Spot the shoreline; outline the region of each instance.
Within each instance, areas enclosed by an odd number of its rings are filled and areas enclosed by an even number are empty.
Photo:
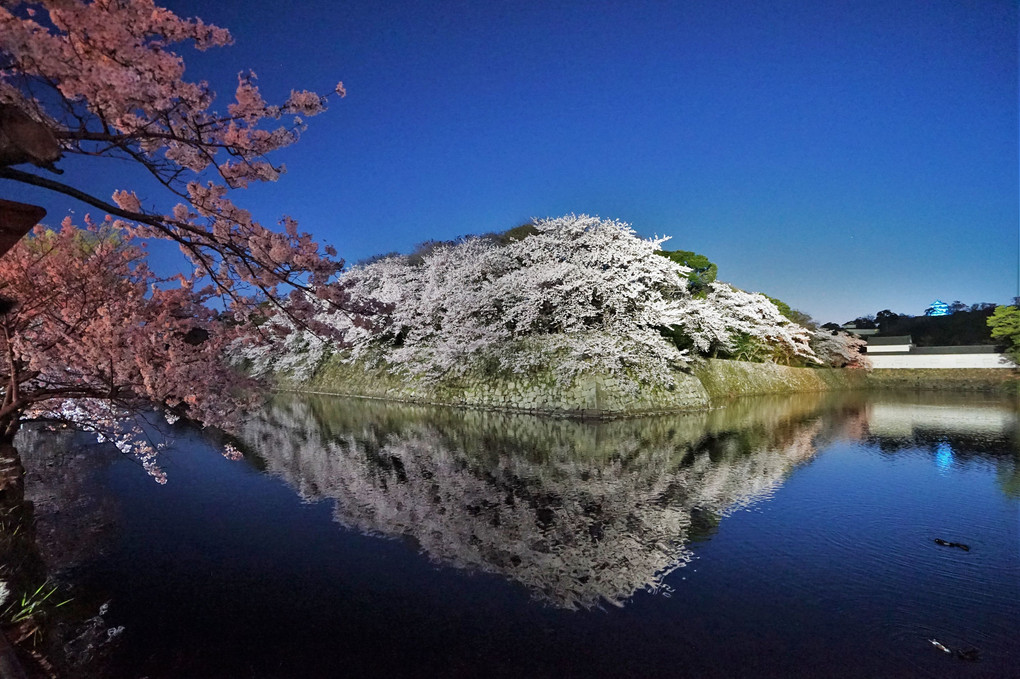
[[[278,391],[340,396],[409,404],[466,408],[491,411],[524,413],[559,418],[587,420],[608,420],[710,410],[744,396],[840,391],[954,391],[1020,394],[1020,374],[1008,369],[899,369],[871,370],[791,367],[770,363],[757,363],[709,358],[694,365],[690,372],[676,371],[672,390],[656,385],[629,392],[619,379],[603,375],[581,375],[568,384],[559,384],[548,375],[464,376],[433,382],[398,376],[382,370],[330,359],[309,380],[299,382],[280,378],[275,387]]]

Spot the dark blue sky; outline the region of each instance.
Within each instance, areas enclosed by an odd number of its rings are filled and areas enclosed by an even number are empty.
[[[630,221],[641,235],[670,234],[669,248],[696,250],[718,263],[721,279],[775,296],[823,321],[841,321],[883,309],[919,315],[933,299],[1005,302],[1018,292],[1018,31],[1016,2],[1003,0],[769,1],[492,2],[264,1],[245,2],[168,2],[172,9],[231,29],[236,46],[202,53],[185,52],[191,78],[208,78],[226,106],[240,69],[253,68],[268,99],[283,99],[292,88],[328,91],[342,79],[349,93],[310,123],[300,143],[278,155],[289,171],[277,184],[241,191],[235,199],[269,224],[286,212],[352,262],[376,253],[408,250],[423,240],[506,229],[532,218],[581,212]]]

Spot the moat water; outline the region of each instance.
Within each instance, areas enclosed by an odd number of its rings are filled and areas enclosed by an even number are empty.
[[[179,428],[176,446],[162,458],[170,483],[157,486],[136,463],[97,445],[30,434],[21,441],[46,565],[83,606],[109,602],[104,624],[124,627],[102,672],[118,677],[1017,677],[1020,673],[1020,425],[1017,402],[978,395],[812,395],[742,400],[712,412],[596,423],[321,397],[280,396],[242,432],[245,460],[225,460],[202,433]]]

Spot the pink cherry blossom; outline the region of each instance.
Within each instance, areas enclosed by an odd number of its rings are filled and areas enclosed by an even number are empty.
[[[200,50],[230,45],[230,32],[195,19],[182,18],[148,0],[11,0],[0,4],[0,50],[5,68],[0,72],[0,105],[12,106],[48,128],[59,142],[62,153],[129,160],[185,203],[163,214],[157,196],[143,203],[126,187],[108,199],[81,191],[72,175],[66,181],[30,168],[0,167],[0,178],[36,186],[74,197],[116,218],[115,224],[137,236],[166,238],[177,242],[200,274],[237,303],[237,287],[245,285],[271,300],[282,300],[288,288],[316,292],[329,284],[342,265],[329,250],[320,250],[309,235],[292,228],[281,240],[232,202],[229,189],[243,188],[254,182],[275,181],[285,169],[267,156],[298,140],[304,122],[280,124],[282,112],[312,116],[324,111],[327,98],[306,90],[294,90],[283,105],[269,105],[260,93],[254,72],[242,73],[226,111],[213,110],[214,93],[208,83],[186,81],[184,58],[174,50],[184,42]],[[339,301],[343,295],[327,288],[323,299]],[[345,95],[342,84],[329,94]]]
[[[25,418],[64,421],[97,433],[137,459],[158,480],[164,478],[156,459],[162,444],[153,441],[152,417],[139,419],[139,414],[159,413],[171,424],[181,416],[230,430],[253,400],[252,382],[226,364],[226,347],[248,341],[246,327],[222,322],[219,314],[205,305],[213,290],[201,289],[196,278],[180,275],[168,280],[158,278],[146,267],[144,251],[128,236],[104,223],[76,227],[68,219],[58,232],[39,227],[0,260],[0,294],[4,299],[4,313],[0,314],[0,440],[10,442]]]

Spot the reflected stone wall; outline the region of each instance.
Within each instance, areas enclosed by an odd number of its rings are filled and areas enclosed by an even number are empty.
[[[243,432],[250,451],[262,456],[269,471],[283,478],[307,499],[331,499],[336,520],[343,525],[372,535],[411,537],[437,563],[498,574],[524,585],[538,598],[567,609],[623,603],[639,590],[657,591],[667,574],[691,560],[688,542],[704,536],[705,527],[731,512],[769,497],[797,464],[812,457],[822,420],[810,416],[820,404],[816,394],[765,405],[760,402],[731,410],[599,423],[588,423],[493,412],[388,405],[363,400],[283,396]]]

